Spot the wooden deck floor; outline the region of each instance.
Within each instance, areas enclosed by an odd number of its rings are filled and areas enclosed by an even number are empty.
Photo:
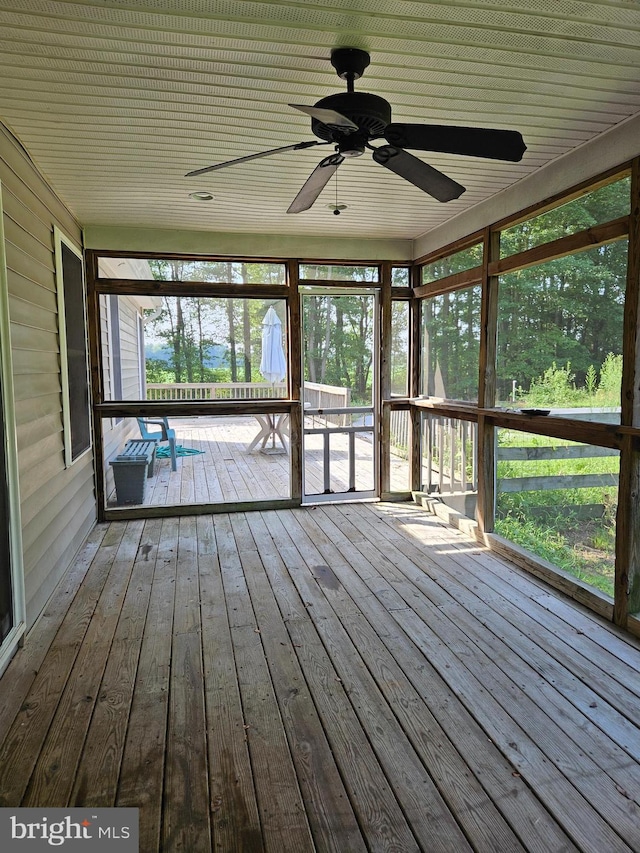
[[[169,424],[175,429],[177,443],[200,453],[181,457],[176,471],[172,472],[168,458],[157,459],[153,476],[147,480],[143,505],[169,505],[267,500],[290,498],[290,470],[289,455],[278,441],[275,453],[261,452],[260,444],[250,452],[249,446],[260,429],[254,417],[201,418],[173,418]],[[304,460],[305,486],[307,494],[323,494],[324,487],[322,435],[312,435],[306,439]],[[332,435],[331,440],[331,487],[336,492],[347,491],[349,486],[348,441],[346,435]],[[374,490],[372,443],[366,438],[356,437],[355,469],[357,490],[361,491]],[[393,491],[408,491],[408,461],[392,454],[391,461],[391,487]],[[117,506],[116,493],[112,490],[107,505],[112,508]]]
[[[55,597],[0,681],[0,806],[139,806],[142,851],[304,852],[517,851],[613,853],[640,850],[640,645],[410,504],[346,504],[291,510],[111,523],[97,527]]]

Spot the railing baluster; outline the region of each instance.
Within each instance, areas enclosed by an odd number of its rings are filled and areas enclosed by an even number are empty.
[[[328,495],[331,491],[330,484],[330,444],[329,442],[330,436],[328,432],[323,434],[323,452],[324,482],[324,493]]]
[[[349,488],[348,490],[352,492],[356,490],[355,467],[355,433],[351,432],[348,436],[348,452],[349,474]]]

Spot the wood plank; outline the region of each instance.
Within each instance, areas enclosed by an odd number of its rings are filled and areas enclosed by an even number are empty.
[[[277,541],[277,553],[265,566],[294,648],[324,727],[367,844],[372,850],[391,851],[400,849],[408,853],[419,848],[367,737],[358,720],[343,683],[326,651],[308,614],[309,602],[303,601],[284,567],[297,563],[301,557],[287,536],[283,538],[274,513],[261,513],[265,528]],[[254,531],[254,516],[249,516],[249,522]],[[261,541],[261,556],[265,553],[265,544]]]
[[[114,807],[126,734],[141,648],[161,530],[161,521],[152,520],[145,523],[112,645],[99,692],[99,696],[91,721],[76,775],[71,801],[72,805],[102,808]]]
[[[640,757],[634,721],[625,720],[618,710],[618,695],[613,684],[608,692],[599,690],[601,676],[594,678],[587,672],[592,666],[610,674],[617,668],[617,679],[622,686],[632,675],[632,667],[614,659],[584,636],[570,632],[574,639],[570,646],[555,629],[559,621],[526,599],[520,594],[516,596],[514,587],[502,581],[502,575],[488,570],[488,561],[499,562],[481,553],[472,561],[467,560],[468,552],[460,549],[458,560],[453,555],[458,551],[449,549],[453,560],[447,562],[443,578],[437,581],[445,588],[461,590],[454,596],[482,625],[482,629],[472,628],[481,645],[487,625],[516,653],[507,657],[507,671],[517,671],[516,679],[526,690],[531,683],[533,697],[577,745],[610,774],[618,786],[622,784],[631,792],[630,796],[640,803],[640,777],[633,767],[629,769],[629,754],[636,760]],[[577,726],[573,726],[573,704],[588,719]],[[520,658],[535,670],[521,672]],[[453,544],[453,536],[443,537],[441,541]],[[603,739],[602,730],[606,730],[610,735]],[[596,685],[595,690],[587,689],[588,684]],[[623,696],[629,692],[621,686]],[[530,636],[536,636],[536,642],[529,640]],[[629,708],[635,701],[629,697]],[[433,542],[433,530],[428,540]]]
[[[640,449],[637,436],[634,441],[630,435],[626,435],[621,448],[620,475],[616,524],[616,562],[614,584],[614,621],[623,627],[627,625],[629,615],[640,612],[640,513],[638,497],[640,486]],[[623,328],[623,371],[621,393],[621,423],[626,427],[640,428],[640,391],[638,387],[640,374],[640,337],[638,330],[640,323],[640,158],[636,157],[632,165],[629,231],[629,248]]]
[[[498,492],[510,493],[514,492],[544,490],[586,488],[617,487],[618,483],[618,473],[609,473],[607,474],[578,474],[499,478],[498,483]]]
[[[276,700],[268,669],[229,516],[222,515],[215,518],[215,531],[225,595],[231,630],[238,683],[240,689],[249,748],[256,784],[256,790],[265,847],[266,851],[289,851],[308,848],[313,849],[312,837],[288,744],[279,720]]]
[[[564,599],[549,594],[546,588],[529,575],[518,571],[507,561],[498,557],[481,545],[470,547],[469,541],[451,528],[421,524],[417,515],[411,534],[426,544],[435,541],[455,550],[451,554],[461,569],[456,571],[459,578],[473,578],[474,590],[479,584],[487,588],[482,597],[489,602],[495,593],[513,602],[514,606],[523,611],[527,621],[532,620],[558,637],[567,654],[558,658],[570,666],[575,651],[600,668],[624,687],[637,695],[640,685],[634,684],[633,673],[637,660],[636,652],[640,647],[628,634],[620,632],[618,636],[612,634],[611,625],[602,621],[592,612],[583,614]],[[528,630],[537,635],[537,627],[531,623]],[[537,603],[544,602],[544,607],[531,607],[533,600]],[[474,555],[472,561],[465,560],[470,554]],[[520,616],[514,620],[520,623]]]
[[[419,298],[432,297],[472,286],[481,283],[482,279],[482,266],[477,266],[470,269],[448,275],[433,281],[426,283],[414,288],[414,297]]]
[[[105,586],[98,601],[86,634],[59,701],[27,790],[22,803],[27,807],[60,807],[68,804],[87,729],[98,697],[100,685],[136,555],[143,527],[142,522],[128,522]],[[76,737],[69,736],[73,730]]]
[[[297,567],[301,564],[311,569],[310,562],[322,563],[320,554],[301,553],[299,537],[293,543],[301,554],[297,566],[287,565],[288,570],[301,596],[309,605],[310,615],[341,680],[349,693],[358,697],[354,709],[392,786],[417,841],[434,851],[467,850],[467,841],[454,820],[409,740],[405,735],[374,680],[370,678],[362,658],[339,619],[335,616],[315,581],[305,569]],[[366,660],[380,651],[375,647],[362,650]],[[283,525],[278,536],[292,535]]]
[[[465,602],[465,594],[455,585],[440,576],[444,566],[451,570],[453,561],[441,556],[437,558],[439,571],[427,574],[417,570],[410,561],[394,560],[404,577],[426,594],[426,599],[416,599],[409,589],[402,593],[406,600],[411,599],[413,609],[424,621],[428,619],[430,630],[439,630],[435,625],[433,607],[437,608],[437,614],[453,612],[447,629],[449,638],[457,637],[456,645],[463,649],[469,642],[477,644],[480,630],[485,640],[480,643],[493,666],[481,665],[474,675],[486,686],[516,722],[521,715],[520,724],[532,736],[537,748],[542,746],[549,761],[556,764],[586,798],[608,820],[610,814],[617,813],[614,823],[633,848],[638,842],[636,835],[640,830],[640,823],[632,805],[621,802],[618,788],[609,780],[599,776],[597,785],[591,789],[592,781],[597,774],[592,761],[585,750],[592,751],[587,739],[584,752],[573,744],[568,750],[566,737],[559,733],[551,715],[541,714],[537,704],[522,695],[531,679],[531,674],[513,675],[513,682],[507,673],[513,672],[516,660],[509,651],[501,664],[503,653],[486,631],[488,615],[486,598],[474,592],[477,604],[472,606],[467,595],[465,607],[459,607],[459,602]],[[505,622],[493,631],[502,639],[505,634]],[[474,623],[468,619],[475,613],[479,616]],[[503,609],[510,610],[506,599],[502,604]],[[403,581],[393,585],[398,589],[405,585]],[[549,670],[548,658],[544,666],[544,672]],[[488,601],[490,607],[495,607],[494,601]]]
[[[178,520],[162,520],[160,540],[154,562],[150,596],[121,766],[119,783],[115,805],[139,808],[140,850],[160,850],[169,688],[177,564]],[[148,553],[150,559],[153,548]]]
[[[0,743],[3,742],[14,719],[33,684],[39,672],[74,599],[80,592],[82,583],[101,546],[108,547],[105,537],[108,530],[107,525],[98,525],[92,530],[66,576],[56,589],[47,606],[32,629],[28,632],[25,643],[16,653],[2,679],[2,692],[0,696]]]
[[[201,643],[199,634],[195,632],[174,633],[171,657],[171,680],[169,692],[169,706],[162,832],[162,849],[180,849],[203,853],[212,850],[204,711],[204,697]]]
[[[0,804],[4,806],[19,806],[36,763],[54,714],[58,699],[63,691],[98,601],[116,557],[124,531],[124,526],[114,525],[107,530],[100,549],[92,563],[86,579],[73,599],[62,625],[34,680],[33,684],[0,749],[0,765],[14,767],[12,775],[3,777],[1,785]],[[19,652],[14,661],[20,660]]]
[[[233,648],[215,539],[213,519],[209,515],[197,518],[198,565],[199,569],[202,622],[202,636],[211,813],[214,849],[223,853],[263,853],[262,834],[246,734],[241,698],[236,676]]]
[[[437,786],[438,790],[468,838],[473,838],[474,849],[488,851],[515,851],[524,849],[477,780],[469,772],[469,767],[442,730],[421,697],[382,640],[392,629],[392,619],[382,617],[374,629],[361,613],[362,600],[371,596],[371,589],[364,582],[354,583],[353,571],[328,537],[318,529],[308,515],[290,513],[294,520],[290,529],[294,534],[298,548],[306,550],[314,542],[337,576],[335,584],[327,582],[322,573],[318,576],[318,565],[311,569],[333,609],[345,627],[355,646],[360,650],[375,681]],[[376,597],[385,601],[385,610],[405,609],[406,605],[390,586],[387,590],[376,590]],[[343,596],[341,580],[348,582],[350,599]],[[390,603],[385,595],[387,591],[393,592],[395,600]],[[420,792],[428,809],[425,788]],[[453,848],[453,838],[446,841]]]
[[[583,231],[568,235],[510,256],[505,258],[492,260],[489,266],[489,275],[497,276],[520,269],[525,269],[540,263],[556,259],[617,240],[625,236],[629,230],[629,216],[624,216],[610,222],[600,225],[595,225]]]
[[[483,787],[487,797],[494,801],[527,848],[541,844],[543,850],[572,849],[570,841],[551,819],[529,788],[475,722],[472,716],[427,661],[422,660],[422,651],[403,633],[394,628],[388,611],[407,608],[407,604],[390,584],[374,570],[371,562],[361,551],[350,546],[351,523],[345,521],[343,513],[331,507],[323,507],[324,519],[313,518],[321,529],[320,545],[323,555],[336,572],[341,582],[357,599],[359,607],[406,675],[425,704],[417,717],[424,732],[424,738],[438,745],[438,754],[427,764],[432,772],[439,770],[448,777],[461,759],[450,755],[446,738],[450,740],[468,767],[464,784],[465,795],[459,808],[465,809],[468,804],[466,791],[471,773]],[[487,817],[475,812],[465,820],[479,823]],[[448,801],[457,802],[459,792],[455,789],[447,794]],[[298,514],[299,523],[306,527],[312,522]],[[480,838],[486,841],[487,829],[479,825]],[[389,604],[389,589],[399,600]],[[468,833],[475,840],[478,828]],[[373,596],[362,592],[363,583]],[[416,666],[416,654],[421,660],[421,666]]]
[[[162,833],[162,845],[164,849],[192,850],[204,853],[212,849],[207,755],[204,688],[199,602],[199,583],[196,553],[195,518],[181,518],[178,527],[176,587],[175,591],[169,696]]]
[[[618,456],[618,451],[604,447],[593,447],[581,445],[554,445],[550,446],[512,447],[497,446],[497,461],[522,461],[560,459],[576,459],[610,457]]]
[[[175,295],[178,288],[180,295],[192,297],[236,297],[260,299],[285,299],[289,293],[288,285],[260,284],[218,283],[199,281],[182,281],[178,282],[154,280],[102,278],[96,279],[96,292],[101,293],[114,293],[120,295],[149,295],[154,296]],[[169,257],[163,253],[162,258]]]
[[[359,828],[304,676],[282,618],[262,562],[249,520],[243,516],[237,515],[231,519],[236,541],[241,537],[246,544],[240,555],[280,711],[287,735],[312,833],[318,849],[341,853],[345,850],[356,852],[366,850]]]
[[[417,816],[405,787],[416,781],[413,766],[397,786],[393,760],[381,752],[386,737],[404,770],[407,750],[429,776],[472,850],[484,851],[628,851],[640,848],[640,756],[637,713],[640,664],[640,642],[569,601],[551,596],[547,586],[414,505],[362,503],[240,515],[206,515],[147,523],[136,545],[127,524],[105,525],[59,591],[61,608],[72,598],[68,619],[46,611],[42,621],[46,653],[29,645],[17,653],[3,677],[0,705],[0,761],[18,759],[0,780],[2,805],[28,803],[34,780],[45,776],[59,793],[70,791],[67,803],[139,806],[145,851],[187,845],[193,850],[260,851],[290,847],[300,850],[432,850],[420,822],[428,823],[428,798],[414,785],[423,813]],[[172,788],[184,788],[172,801],[171,839],[163,846],[163,788],[168,749],[173,755],[199,753],[190,770],[174,766]],[[280,791],[273,809],[269,790],[277,765],[264,769],[274,743],[280,746],[296,791]],[[196,832],[181,826],[185,779],[202,807]],[[69,719],[59,763],[68,780],[55,780],[53,745]],[[167,724],[171,677],[180,720],[176,734]],[[87,677],[90,691],[80,692],[81,659],[93,666],[92,653],[98,661]],[[309,828],[296,844],[287,826],[308,820]],[[10,802],[15,772],[22,792]],[[171,676],[173,634],[180,638]],[[275,811],[284,815],[285,831],[275,827]],[[13,683],[19,696],[6,696],[5,685]],[[86,630],[93,611],[98,625]],[[200,707],[186,707],[192,695]]]

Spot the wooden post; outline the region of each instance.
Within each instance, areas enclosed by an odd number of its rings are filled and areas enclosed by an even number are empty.
[[[380,320],[380,344],[379,377],[376,406],[376,410],[379,414],[378,445],[378,495],[382,496],[390,492],[390,410],[388,402],[391,396],[391,356],[392,310],[391,287],[392,271],[390,262],[384,262],[381,266],[381,284],[379,316]]]
[[[85,264],[87,288],[87,302],[88,336],[90,359],[90,363],[93,435],[94,465],[96,491],[97,519],[100,523],[105,520],[106,501],[105,488],[105,479],[104,438],[102,418],[95,407],[104,401],[102,350],[100,343],[99,299],[96,289],[96,283],[98,276],[98,255],[89,249],[86,253]]]
[[[287,274],[289,289],[287,300],[287,309],[289,352],[289,391],[290,399],[298,401],[298,405],[292,409],[290,416],[290,494],[292,499],[301,502],[302,498],[303,460],[303,403],[301,399],[302,371],[301,317],[300,308],[299,281],[298,261],[289,260],[287,264]]]
[[[626,628],[628,615],[640,612],[640,442],[635,436],[624,434],[620,452],[620,468],[616,525],[616,555],[614,589],[614,623]],[[640,167],[640,157],[633,161],[631,189],[631,205],[629,223],[628,268],[626,288],[623,341],[623,371],[621,395],[621,425],[640,427]]]
[[[489,263],[499,256],[499,233],[492,233],[488,227],[484,232],[483,245],[481,326],[479,360],[479,374],[478,405],[481,409],[495,407],[496,393],[497,306],[498,296],[498,278],[489,274]],[[495,427],[479,412],[478,419],[478,479],[477,520],[481,533],[493,532],[495,521],[495,496],[496,492],[495,477],[496,466],[495,453]]]
[[[410,357],[409,374],[409,397],[417,397],[420,393],[421,322],[421,301],[414,296],[411,300],[410,307],[409,346]],[[421,488],[422,473],[421,456],[421,428],[422,416],[419,409],[412,407],[410,413],[409,448],[410,490],[418,492]],[[414,265],[411,270],[412,284],[413,289],[420,285],[420,268]]]

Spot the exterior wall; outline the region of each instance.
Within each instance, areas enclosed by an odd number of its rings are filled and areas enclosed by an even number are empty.
[[[20,146],[4,126],[0,124],[0,178],[3,194],[5,244],[14,378],[20,497],[24,562],[27,627],[32,625],[95,522],[96,513],[92,452],[86,453],[65,469],[54,245],[54,224],[77,246],[83,246],[80,226],[36,170]]]

